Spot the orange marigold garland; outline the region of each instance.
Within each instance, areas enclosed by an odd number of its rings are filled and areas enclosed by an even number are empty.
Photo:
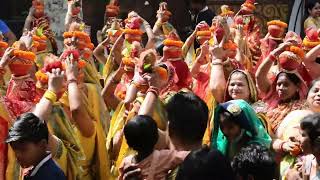
[[[5,48],[5,50],[8,46],[8,43],[1,41],[0,42],[0,48]]]
[[[267,24],[267,26],[274,25],[275,25],[279,26],[283,28],[287,28],[288,27],[287,23],[283,22],[279,20],[271,20],[273,21],[269,21]]]
[[[164,45],[167,46],[171,46],[180,47],[180,49],[183,45],[183,42],[181,41],[172,40],[168,39],[165,39],[163,42]]]
[[[25,51],[19,50],[15,50],[14,49],[13,54],[16,58],[18,58],[26,60],[32,61],[34,62],[36,58],[36,55],[32,52]]]
[[[303,49],[300,48],[296,46],[290,46],[288,50],[294,53],[300,57],[302,60],[305,56],[305,54],[303,50]]]

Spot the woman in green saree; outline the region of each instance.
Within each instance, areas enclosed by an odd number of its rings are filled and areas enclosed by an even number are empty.
[[[212,135],[212,146],[217,149],[230,158],[230,159],[234,157],[241,148],[249,144],[256,143],[265,146],[269,148],[271,143],[271,139],[257,115],[250,105],[246,101],[242,100],[233,100],[225,103],[219,104],[215,110],[213,134]]]

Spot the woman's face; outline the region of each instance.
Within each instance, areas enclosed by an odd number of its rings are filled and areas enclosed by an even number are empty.
[[[308,154],[312,153],[312,147],[310,141],[310,139],[306,131],[305,130],[301,130],[300,146],[304,154]]]
[[[229,141],[235,140],[241,133],[241,129],[240,126],[231,121],[226,119],[225,115],[221,114],[220,117],[220,126],[221,130],[225,136],[226,136]]]
[[[311,16],[315,18],[320,16],[320,3],[317,2],[314,7],[310,10],[309,8],[308,11],[310,15]]]
[[[242,99],[246,101],[249,101],[250,97],[250,91],[248,82],[244,74],[240,73],[233,73],[231,76],[230,81],[228,87],[228,92],[230,97],[234,100],[238,99]]]
[[[316,112],[320,112],[320,81],[317,81],[312,87],[309,92],[308,94],[307,101],[307,102],[310,107],[312,111]]]
[[[283,74],[280,74],[277,80],[276,89],[278,96],[281,101],[287,101],[289,100],[297,93],[298,89],[297,85],[296,85],[291,81],[289,79],[286,74],[282,73]]]

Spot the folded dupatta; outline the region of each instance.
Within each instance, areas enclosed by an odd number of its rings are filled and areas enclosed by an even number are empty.
[[[271,138],[265,129],[261,121],[258,117],[254,110],[252,108],[246,101],[242,100],[233,100],[228,102],[218,105],[216,109],[215,108],[214,122],[214,126],[212,134],[212,147],[217,149],[226,155],[229,144],[229,142],[225,136],[224,135],[220,128],[220,114],[219,116],[220,109],[228,106],[232,104],[239,106],[242,112],[243,118],[239,118],[236,120],[243,121],[240,123],[246,125],[245,130],[242,126],[244,133],[251,139],[247,142],[248,144],[255,143],[256,143],[264,146],[269,148],[271,143]]]

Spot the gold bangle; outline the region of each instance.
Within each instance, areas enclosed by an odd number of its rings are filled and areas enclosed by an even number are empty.
[[[52,91],[51,90],[47,90],[44,95],[44,97],[50,101],[52,102],[50,103],[55,103],[57,101],[57,97],[56,93],[55,93]]]

